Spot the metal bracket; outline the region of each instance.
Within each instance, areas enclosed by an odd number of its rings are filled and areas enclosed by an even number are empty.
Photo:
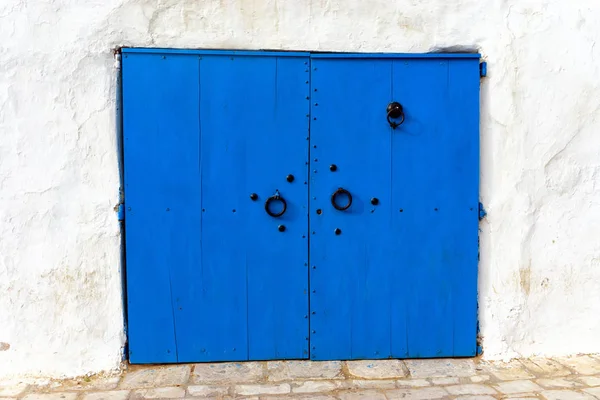
[[[480,201],[479,204],[479,220],[481,220],[486,217],[487,213],[485,209],[484,208],[483,204]]]
[[[480,76],[481,77],[486,77],[487,75],[487,62],[484,61],[479,64]]]
[[[123,203],[119,203],[116,207],[117,217],[119,222],[123,222],[125,218],[125,208]]]

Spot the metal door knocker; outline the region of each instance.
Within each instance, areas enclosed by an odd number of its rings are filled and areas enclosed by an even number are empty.
[[[342,188],[338,188],[332,195],[331,198],[331,202],[334,208],[338,210],[343,211],[347,209],[351,206],[352,202],[352,197],[351,193],[347,190]],[[347,196],[348,200],[347,204],[343,206],[338,205],[337,200],[337,196],[339,195],[343,195]]]
[[[269,216],[276,218],[281,216],[285,213],[287,208],[287,204],[285,200],[280,194],[277,190],[275,194],[267,199],[265,203],[265,210]],[[282,210],[280,212],[276,213],[272,212],[270,208],[271,208],[271,203],[273,203],[274,202],[281,202],[282,206]]]
[[[405,118],[402,105],[397,102],[392,102],[388,104],[386,111],[387,111],[387,120],[390,126],[394,129],[401,125],[404,122]],[[400,118],[399,122],[392,121],[392,119],[397,119]]]

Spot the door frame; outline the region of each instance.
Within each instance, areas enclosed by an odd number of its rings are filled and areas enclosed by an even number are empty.
[[[297,51],[279,50],[246,50],[224,49],[194,49],[172,48],[120,47],[113,51],[117,61],[116,90],[116,133],[118,166],[120,183],[119,188],[119,202],[115,208],[120,228],[120,268],[122,287],[123,322],[126,341],[123,350],[123,359],[129,360],[129,335],[128,328],[129,314],[127,296],[128,283],[126,277],[127,263],[126,252],[127,254],[125,214],[126,201],[125,184],[125,162],[123,145],[124,139],[123,121],[124,117],[123,102],[123,75],[122,60],[123,54],[142,53],[148,54],[185,55],[206,55],[270,57],[301,56],[311,58],[367,59],[393,59],[397,58],[412,59],[476,59],[481,60],[481,54],[464,52],[460,53],[379,53],[375,52],[363,53],[350,52],[346,53],[342,52]],[[479,315],[477,315],[477,354],[482,354],[482,348],[479,342]],[[485,77],[487,64],[483,60],[480,64],[480,77]],[[310,168],[310,144],[309,147],[309,163],[308,168]],[[310,251],[308,257],[310,265]],[[479,273],[479,264],[476,272]],[[310,204],[308,212],[310,216]],[[481,135],[481,128],[478,133]]]

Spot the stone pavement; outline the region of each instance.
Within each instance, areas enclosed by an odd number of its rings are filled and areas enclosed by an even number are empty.
[[[586,355],[566,358],[513,360],[509,362],[489,362],[476,359],[386,360],[375,361],[321,362],[304,361],[229,363],[159,366],[129,366],[122,375],[86,377],[76,380],[38,382],[34,384],[0,382],[0,400],[14,399],[35,400],[133,400],[195,398],[228,399],[310,399],[319,400],[336,399],[340,400],[371,399],[462,399],[466,400],[521,399],[570,400],[585,399],[600,399],[600,355]]]

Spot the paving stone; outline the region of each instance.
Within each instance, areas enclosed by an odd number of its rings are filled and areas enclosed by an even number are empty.
[[[448,392],[444,388],[438,387],[427,387],[429,388],[409,389],[400,389],[385,391],[386,396],[390,400],[400,399],[411,400],[420,400],[439,399],[444,398],[448,396]]]
[[[463,384],[459,385],[456,385],[444,387],[448,392],[453,395],[481,395],[496,394],[495,390],[488,386],[483,385],[479,384]]]
[[[405,360],[405,363],[410,373],[410,376],[414,378],[450,377],[466,377],[476,375],[476,367],[475,362],[471,359],[425,359],[421,360]]]
[[[396,381],[397,385],[400,387],[423,387],[430,386],[430,384],[427,380],[421,379],[410,379],[406,380],[400,380]]]
[[[523,364],[522,364],[516,360],[513,360],[509,362],[502,362],[498,361],[494,362],[489,362],[484,365],[484,369],[494,375],[497,379],[502,380],[514,380],[531,379],[536,377],[534,375],[527,371]]]
[[[491,396],[487,395],[476,395],[472,396],[460,396],[455,399],[457,400],[495,400],[495,398]]]
[[[519,394],[514,397],[511,395],[510,395],[503,397],[503,399],[520,400],[525,400],[538,399],[539,397],[535,394]]]
[[[124,400],[128,399],[130,392],[129,390],[117,390],[115,391],[105,391],[88,393],[83,396],[83,400]]]
[[[235,386],[234,390],[236,394],[241,395],[247,395],[276,394],[281,394],[290,393],[291,389],[290,385],[286,383],[281,384],[265,384],[243,385],[239,385]]]
[[[120,388],[127,389],[150,388],[165,386],[172,386],[185,384],[189,380],[190,369],[191,369],[189,365],[178,365],[180,366],[156,367],[145,367],[141,369],[132,371],[127,373],[120,384]]]
[[[513,394],[533,392],[539,392],[545,390],[535,383],[529,380],[518,380],[516,381],[501,382],[494,386],[499,392],[506,394]]]
[[[193,397],[198,397],[217,396],[226,395],[228,391],[228,386],[220,386],[198,385],[188,386],[188,394]]]
[[[587,356],[575,356],[577,357],[561,358],[557,359],[557,361],[566,366],[570,368],[576,372],[583,375],[589,375],[600,374],[600,361],[594,358]]]
[[[132,395],[132,399],[177,399],[185,397],[185,389],[181,387],[160,387],[162,388],[140,389],[136,390]]]
[[[241,363],[236,363],[195,364],[192,375],[192,383],[197,384],[235,383],[247,383],[261,381],[264,377],[264,367],[263,363],[255,362],[249,362]]]
[[[276,361],[267,363],[268,377],[268,381],[279,381],[299,379],[313,380],[324,379],[343,379],[342,370],[342,363],[338,361],[324,361],[320,362],[302,361]]]
[[[488,375],[476,375],[478,376],[473,376],[469,378],[472,383],[479,383],[486,382],[490,380],[490,376]]]
[[[357,389],[392,389],[396,388],[396,381],[392,380],[353,380],[346,384],[346,388]]]
[[[119,376],[114,376],[112,377],[101,377],[93,378],[90,380],[81,379],[77,380],[68,380],[60,382],[59,384],[51,388],[52,391],[108,391],[116,388],[120,380]]]
[[[407,374],[403,362],[399,360],[375,360],[373,361],[347,361],[346,364],[349,373],[354,376],[367,379],[392,379],[405,377]]]
[[[592,395],[566,390],[554,390],[550,391],[545,391],[541,393],[542,397],[547,400],[597,400]]]
[[[459,384],[459,378],[449,377],[445,377],[441,378],[432,378],[431,381],[433,385],[452,385]]]
[[[17,384],[13,384],[5,386],[0,386],[0,397],[14,397],[18,396],[24,392],[27,389],[28,385],[24,383],[15,383]]]
[[[591,388],[583,389],[583,391],[592,395],[600,399],[600,387],[594,387],[596,388]]]
[[[582,384],[578,382],[572,380],[568,380],[560,378],[547,378],[543,379],[539,379],[535,382],[544,387],[549,389],[558,388],[576,388],[582,386]]]
[[[374,391],[362,391],[360,392],[343,392],[338,394],[339,399],[344,400],[386,400],[386,397],[381,393]]]
[[[277,396],[261,396],[259,400],[280,400],[284,399],[305,400],[338,400],[338,398],[333,396],[327,395],[318,395],[312,394],[310,395],[303,395],[283,396],[285,397]],[[249,400],[253,398],[244,397],[243,400]]]
[[[34,393],[26,395],[22,400],[75,400],[77,396],[77,393],[61,392],[46,394],[38,393]]]
[[[550,359],[538,358],[533,358],[529,359],[520,359],[519,362],[523,364],[529,371],[542,377],[548,377],[566,376],[571,374],[571,371],[559,363],[555,361]]]
[[[582,376],[575,378],[575,379],[580,382],[587,386],[600,386],[600,377],[594,376]]]
[[[310,393],[325,392],[332,391],[338,389],[341,385],[341,381],[304,381],[299,386],[292,388],[292,392],[297,393]]]

